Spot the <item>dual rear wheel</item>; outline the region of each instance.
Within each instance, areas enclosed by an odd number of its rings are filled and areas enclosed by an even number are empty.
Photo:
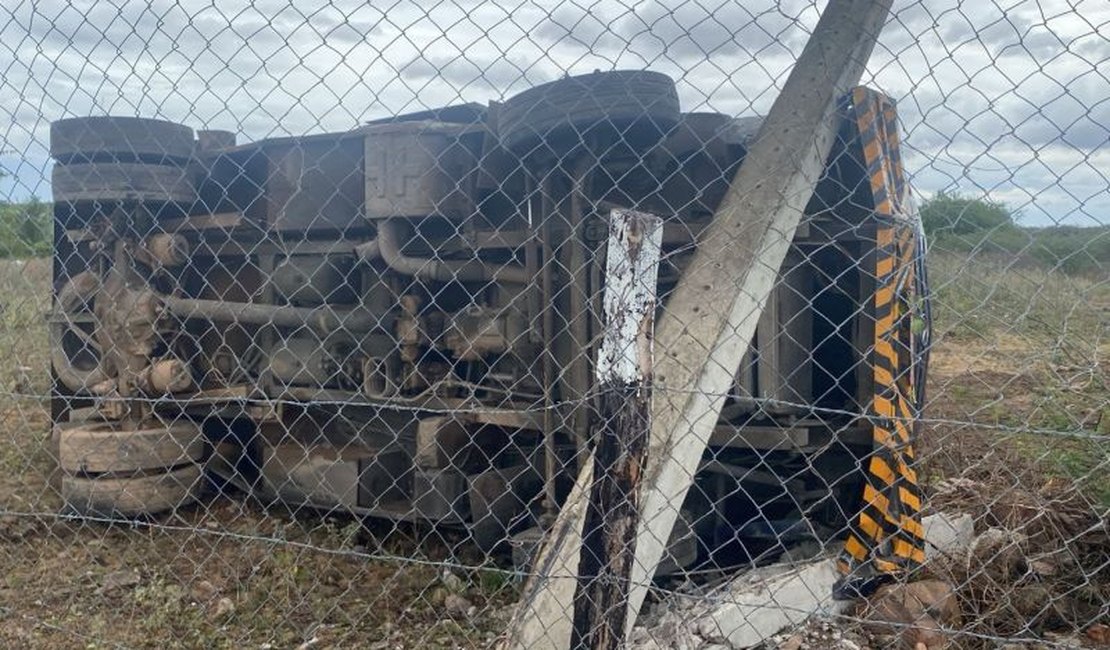
[[[191,161],[196,146],[192,129],[184,125],[153,119],[111,116],[98,116],[59,120],[51,124],[50,152],[56,163],[53,170],[52,187],[55,203],[70,205],[93,203],[110,204],[128,201],[149,204],[186,206],[195,200],[194,171]]]

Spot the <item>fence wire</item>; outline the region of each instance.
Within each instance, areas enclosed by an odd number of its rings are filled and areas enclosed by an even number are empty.
[[[1110,7],[1102,1],[1014,0],[1003,5],[952,0],[861,0],[569,2],[254,3],[12,2],[0,8],[0,540],[0,641],[5,647],[362,648],[1028,648],[1110,646],[1110,273]],[[841,35],[815,69],[810,62],[825,32]]]

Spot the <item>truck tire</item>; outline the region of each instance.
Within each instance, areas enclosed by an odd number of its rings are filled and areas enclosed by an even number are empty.
[[[109,162],[93,162],[55,165],[53,169],[52,184],[54,200],[58,203],[137,201],[143,202],[189,204],[196,200],[196,191],[190,168],[141,163]]]
[[[110,116],[96,116],[65,119],[53,122],[50,129],[50,155],[60,163],[103,161],[169,163],[180,163],[186,161],[193,155],[194,147],[193,130],[187,126],[171,122],[145,118]]]
[[[66,507],[77,514],[88,516],[113,517],[132,517],[174,510],[194,501],[201,484],[202,472],[198,465],[193,464],[167,472],[121,478],[63,476],[61,494]]]
[[[501,106],[497,116],[497,129],[503,147],[518,153],[527,153],[542,143],[557,151],[572,148],[583,142],[625,140],[632,146],[642,141],[652,145],[678,122],[680,115],[679,100],[674,82],[666,75],[648,71],[610,71],[565,78],[529,89],[510,98]]]
[[[57,432],[59,465],[67,474],[76,475],[114,474],[120,475],[153,470],[164,470],[201,461],[205,450],[204,437],[199,426],[192,422],[183,420],[164,426],[126,430],[121,429],[117,422],[101,421],[80,421],[60,425]]]

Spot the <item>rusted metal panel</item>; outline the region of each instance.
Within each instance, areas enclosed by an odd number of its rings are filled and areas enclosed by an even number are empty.
[[[343,231],[361,225],[364,212],[363,149],[362,137],[356,135],[343,134],[330,138],[312,138],[290,143],[266,146],[263,150],[268,164],[265,182],[266,222],[272,229],[286,231],[322,230],[326,229]]]
[[[464,219],[475,212],[472,187],[476,179],[478,139],[463,137],[476,131],[473,127],[438,122],[419,121],[392,123],[369,127],[365,131],[365,180],[366,214],[371,219],[388,219],[398,217],[425,217],[433,215],[454,219]]]

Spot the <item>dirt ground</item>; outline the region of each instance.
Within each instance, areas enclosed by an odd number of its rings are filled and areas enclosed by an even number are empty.
[[[69,519],[59,514],[59,502],[50,482],[49,419],[45,404],[47,359],[43,316],[47,309],[49,264],[38,261],[0,265],[0,447],[0,648],[485,648],[502,628],[518,588],[518,578],[493,566],[471,567],[475,559],[450,531],[284,510],[219,494],[174,515],[126,525]],[[978,280],[985,289],[977,294],[957,277],[946,278],[940,265],[934,281],[938,325],[928,397],[929,407],[919,453],[933,508],[972,512],[979,532],[995,526],[1022,530],[1021,553],[1047,549],[1051,576],[1030,577],[1030,561],[938,572],[961,583],[965,635],[952,635],[961,647],[998,647],[984,637],[1057,635],[1110,621],[1110,560],[1105,525],[1110,499],[1107,375],[1109,291],[1103,282],[1011,273]],[[1025,284],[1043,285],[1056,282],[1030,299]],[[848,635],[859,647],[867,638]]]

